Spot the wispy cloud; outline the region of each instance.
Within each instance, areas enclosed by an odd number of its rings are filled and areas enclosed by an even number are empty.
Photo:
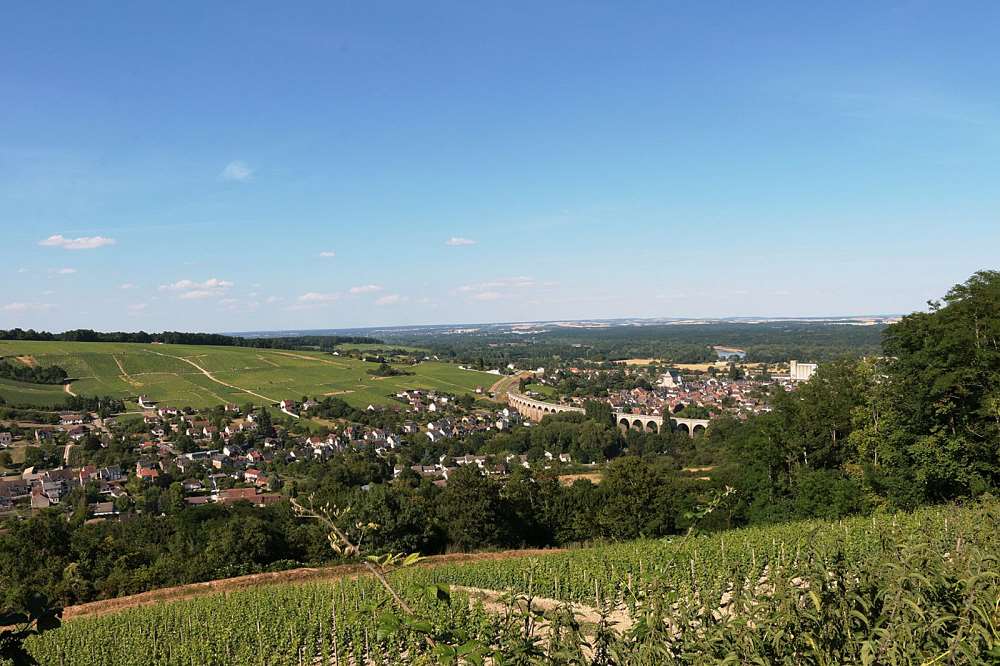
[[[184,300],[200,300],[224,295],[234,284],[233,282],[216,278],[211,278],[201,282],[185,279],[159,286],[159,290],[169,292],[176,293],[178,298]]]
[[[475,245],[478,241],[461,237],[452,237],[447,240],[445,244],[449,246],[466,246]]]
[[[332,258],[336,256],[336,252],[331,250],[332,251],[321,251],[319,254],[320,257],[325,258]]]
[[[99,236],[71,238],[67,238],[60,234],[55,234],[39,242],[39,245],[49,247],[57,247],[68,250],[79,250],[94,249],[105,246],[116,244],[116,239]]]
[[[539,290],[554,287],[557,283],[549,281],[539,281],[534,278],[526,276],[515,276],[459,286],[456,291],[474,301],[490,301],[513,297],[524,298],[526,290]]]
[[[148,307],[148,303],[136,303],[128,306],[129,311],[133,313],[139,313],[143,311]]]
[[[320,292],[307,292],[297,297],[293,303],[284,308],[289,311],[314,309],[326,307],[341,299],[343,295],[338,292],[332,292],[328,293]]]
[[[478,283],[463,285],[457,289],[461,292],[477,292],[500,289],[529,288],[541,286],[553,286],[555,283],[544,283],[540,285],[534,278],[523,276],[504,278]]]
[[[221,172],[219,177],[223,180],[228,181],[233,181],[242,182],[252,179],[254,171],[244,161],[236,160],[227,164]]]
[[[0,310],[7,312],[17,312],[40,311],[51,309],[53,307],[51,304],[39,303],[17,302],[11,302],[0,307]]]
[[[63,268],[55,269],[54,268],[51,272],[58,275],[69,275],[77,273],[77,269],[68,267]]]
[[[219,304],[230,311],[252,312],[257,310],[260,306],[260,302],[254,298],[251,297],[246,299],[236,298],[224,298],[219,300]]]
[[[386,306],[398,304],[404,300],[403,297],[398,294],[387,294],[375,300],[375,306]]]
[[[297,300],[300,303],[314,304],[317,303],[330,303],[338,300],[342,297],[340,293],[331,293],[309,292],[298,297]]]
[[[349,293],[353,295],[372,293],[378,292],[383,290],[383,286],[372,284],[357,286],[349,288]]]
[[[934,122],[978,126],[986,126],[994,123],[994,116],[989,108],[940,91],[916,89],[881,89],[862,91],[841,91],[829,92],[819,95],[819,99],[835,112],[845,116],[863,119],[885,119],[893,121],[903,118],[911,118]]]
[[[136,288],[136,285],[132,283],[127,283],[120,284],[119,288],[123,290],[128,290]]]

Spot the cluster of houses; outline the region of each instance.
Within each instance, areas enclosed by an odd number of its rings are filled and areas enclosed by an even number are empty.
[[[769,411],[770,407],[765,397],[771,385],[780,385],[786,390],[794,390],[794,383],[786,377],[772,377],[765,379],[754,377],[735,379],[722,375],[695,375],[683,377],[675,369],[662,374],[652,388],[635,387],[630,389],[610,390],[604,399],[613,409],[659,416],[676,413],[689,406],[703,407],[714,413],[729,413],[742,418],[754,414]],[[603,371],[596,369],[583,369],[574,367],[554,372],[552,377],[542,376],[535,381],[550,384],[558,384],[558,373],[563,372],[586,375]],[[589,398],[574,397],[570,401],[577,406],[582,406]],[[640,372],[640,369],[624,368],[626,372]]]
[[[78,442],[96,429],[89,415],[76,412],[61,412],[59,416],[58,425],[38,425],[30,429],[27,436],[34,439],[36,444],[49,443],[54,443],[58,441],[67,441]],[[2,440],[0,440],[0,446],[2,446]],[[0,433],[1,437],[5,433]]]
[[[469,465],[474,465],[487,475],[502,477],[509,475],[512,468],[519,466],[529,469],[533,467],[526,455],[508,454],[500,457],[468,454],[460,457],[453,457],[446,455],[440,456],[437,463],[430,465],[415,465],[408,467],[411,471],[423,478],[431,479],[436,485],[445,486],[450,475],[455,473],[459,468]],[[545,469],[551,468],[552,464],[557,461],[561,463],[568,464],[572,462],[572,456],[567,453],[561,453],[555,454],[545,450],[544,459],[538,462]],[[403,467],[395,466],[393,472],[394,478],[398,478],[405,471]]]
[[[428,391],[415,389],[401,391],[396,393],[395,398],[400,401],[408,405],[410,411],[419,413],[424,412],[434,413],[438,412],[442,412],[453,403],[453,397],[447,394],[441,394],[434,391]]]
[[[32,509],[42,509],[59,504],[72,489],[91,483],[96,485],[98,494],[107,499],[107,503],[113,504],[114,499],[125,495],[122,483],[124,478],[121,470],[117,465],[99,468],[91,465],[80,468],[62,468],[46,470],[25,469],[19,477],[5,477],[0,480],[0,510],[9,510],[14,508],[15,502],[26,500]]]
[[[382,457],[424,436],[431,442],[463,438],[476,433],[508,430],[522,422],[519,414],[508,406],[493,412],[467,412],[456,405],[453,396],[432,391],[408,390],[397,393],[396,398],[408,404],[414,415],[425,414],[425,420],[410,419],[390,428],[348,423],[330,434],[293,437],[279,425],[271,437],[259,434],[260,412],[242,413],[236,405],[226,405],[224,415],[162,406],[145,396],[140,398],[147,433],[142,441],[104,424],[97,431],[87,414],[63,413],[58,426],[40,426],[35,432],[36,439],[53,438],[62,433],[61,441],[70,441],[93,431],[101,436],[105,445],[116,437],[135,442],[126,467],[26,469],[20,476],[0,479],[0,511],[14,509],[15,505],[41,509],[59,505],[74,488],[95,482],[102,500],[89,507],[92,517],[116,516],[120,498],[129,498],[125,484],[133,477],[144,483],[159,484],[165,474],[182,481],[185,500],[188,504],[247,502],[262,507],[282,500],[270,464],[325,459],[345,450],[369,450]],[[507,474],[513,465],[530,466],[525,456],[509,456],[502,460],[470,455],[455,459],[443,457],[432,467],[413,466],[413,471],[444,484],[452,470],[472,463],[490,475]],[[293,415],[303,415],[317,405],[286,400],[278,408]],[[15,443],[11,432],[0,432],[0,449]],[[546,461],[570,462],[568,454],[546,454]],[[192,440],[182,446],[182,435]]]

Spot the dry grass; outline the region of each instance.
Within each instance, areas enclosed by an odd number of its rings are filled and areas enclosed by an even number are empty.
[[[560,475],[558,479],[560,483],[565,486],[571,486],[576,480],[586,480],[594,484],[599,484],[603,479],[603,475],[598,472],[591,472],[587,473],[571,474]]]

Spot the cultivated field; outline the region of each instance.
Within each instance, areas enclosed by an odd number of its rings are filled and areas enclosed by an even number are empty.
[[[442,564],[405,570],[393,575],[396,586],[427,625],[402,626],[385,617],[393,602],[370,576],[317,582],[311,572],[289,572],[286,584],[277,573],[249,588],[238,586],[194,599],[133,608],[100,617],[72,619],[61,628],[29,641],[29,649],[41,664],[426,664],[458,662],[431,658],[424,631],[456,647],[469,640],[511,656],[527,645],[576,656],[571,660],[502,661],[508,663],[606,664],[717,663],[930,663],[987,664],[1000,652],[996,601],[1000,592],[998,506],[994,499],[976,505],[925,508],[912,514],[879,515],[834,522],[811,521],[717,533],[706,537],[648,540],[545,554]],[[500,591],[531,595],[546,614],[533,620],[508,608]],[[426,593],[430,585],[449,585],[453,593],[450,605]],[[596,659],[599,644],[621,657],[611,662]],[[577,616],[578,628],[567,628],[568,611]],[[600,627],[602,613],[611,623]]]
[[[377,365],[320,352],[253,349],[228,347],[122,343],[0,341],[0,357],[30,357],[30,362],[42,365],[60,365],[72,376],[71,390],[76,394],[134,398],[141,395],[175,406],[203,407],[227,402],[264,404],[310,396],[335,395],[356,406],[388,402],[390,394],[404,388],[425,388],[460,394],[474,391],[477,386],[489,387],[496,379],[493,375],[461,368],[453,364],[427,361],[406,369],[415,375],[380,378],[366,373]],[[0,395],[10,403],[56,404],[65,398],[64,387],[40,386],[0,380]]]
[[[63,386],[55,385],[43,385],[20,382],[0,377],[0,394],[9,404],[30,404],[42,407],[60,405],[68,395]]]

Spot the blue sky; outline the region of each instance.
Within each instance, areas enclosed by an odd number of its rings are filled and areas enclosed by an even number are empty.
[[[234,330],[635,316],[816,315],[894,313],[915,310],[979,268],[995,268],[1000,249],[1000,4],[917,2],[857,3],[628,3],[579,1],[564,3],[82,3],[8,5],[0,35],[0,327]]]

